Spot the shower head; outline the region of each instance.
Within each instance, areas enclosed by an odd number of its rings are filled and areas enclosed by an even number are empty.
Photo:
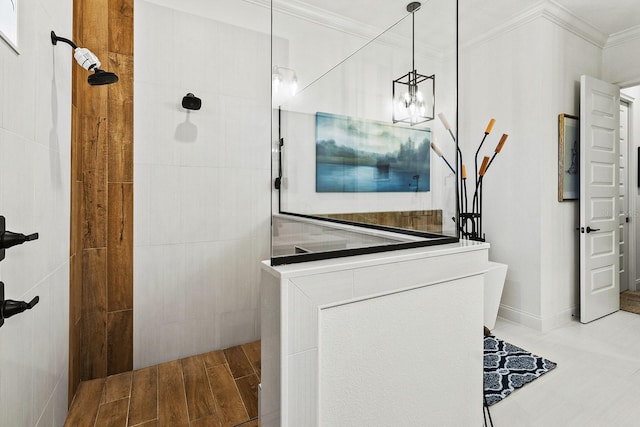
[[[94,70],[94,74],[88,75],[88,83],[93,86],[110,84],[118,82],[119,79],[117,75],[111,72],[107,72],[96,67],[92,69]]]
[[[79,48],[73,41],[56,35],[54,31],[51,31],[51,40],[53,45],[57,45],[57,41],[61,41],[70,45],[74,50],[74,58],[82,67],[89,71],[94,71],[94,73],[88,77],[88,83],[93,86],[98,85],[102,85],[114,83],[118,82],[118,76],[111,72],[107,72],[101,69],[100,70],[101,63],[95,54],[86,48]]]
[[[182,102],[182,107],[189,110],[199,110],[201,107],[202,103],[201,99],[197,97],[192,93],[189,93],[183,97]]]

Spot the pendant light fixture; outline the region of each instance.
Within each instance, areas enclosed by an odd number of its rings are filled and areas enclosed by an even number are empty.
[[[290,96],[295,96],[297,92],[298,88],[298,81],[296,73],[293,69],[281,66],[274,65],[272,68],[272,89],[274,94],[276,94],[283,89],[286,85]]]
[[[412,66],[410,71],[401,77],[393,81],[392,95],[393,97],[393,110],[392,117],[393,123],[404,123],[414,126],[434,119],[435,113],[435,75],[427,76],[418,73],[415,66],[415,13],[421,6],[421,2],[411,2],[406,6],[406,10],[412,15]]]

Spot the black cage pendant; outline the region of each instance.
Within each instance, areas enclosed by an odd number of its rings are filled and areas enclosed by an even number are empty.
[[[411,126],[433,120],[435,116],[435,74],[430,76],[419,74],[415,67],[415,13],[422,5],[418,2],[413,2],[407,5],[407,11],[412,14],[412,70],[401,77],[393,81],[392,93],[393,101],[392,117],[393,123],[405,123]]]

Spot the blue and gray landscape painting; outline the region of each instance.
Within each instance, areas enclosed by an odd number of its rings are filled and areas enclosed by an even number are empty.
[[[425,192],[430,190],[430,150],[431,134],[430,129],[417,129],[395,126],[385,123],[358,119],[326,113],[316,113],[316,192]]]

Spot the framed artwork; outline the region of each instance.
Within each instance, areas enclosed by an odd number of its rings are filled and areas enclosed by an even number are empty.
[[[316,116],[316,192],[430,192],[430,154],[431,130],[427,128],[411,128],[344,116],[318,112]]]
[[[559,148],[558,153],[558,200],[561,202],[567,200],[575,200],[579,199],[580,187],[579,182],[580,172],[579,168],[580,164],[580,145],[579,118],[568,114],[560,114],[558,125]]]
[[[0,37],[17,53],[19,53],[18,48],[18,4],[19,0],[0,0]]]

